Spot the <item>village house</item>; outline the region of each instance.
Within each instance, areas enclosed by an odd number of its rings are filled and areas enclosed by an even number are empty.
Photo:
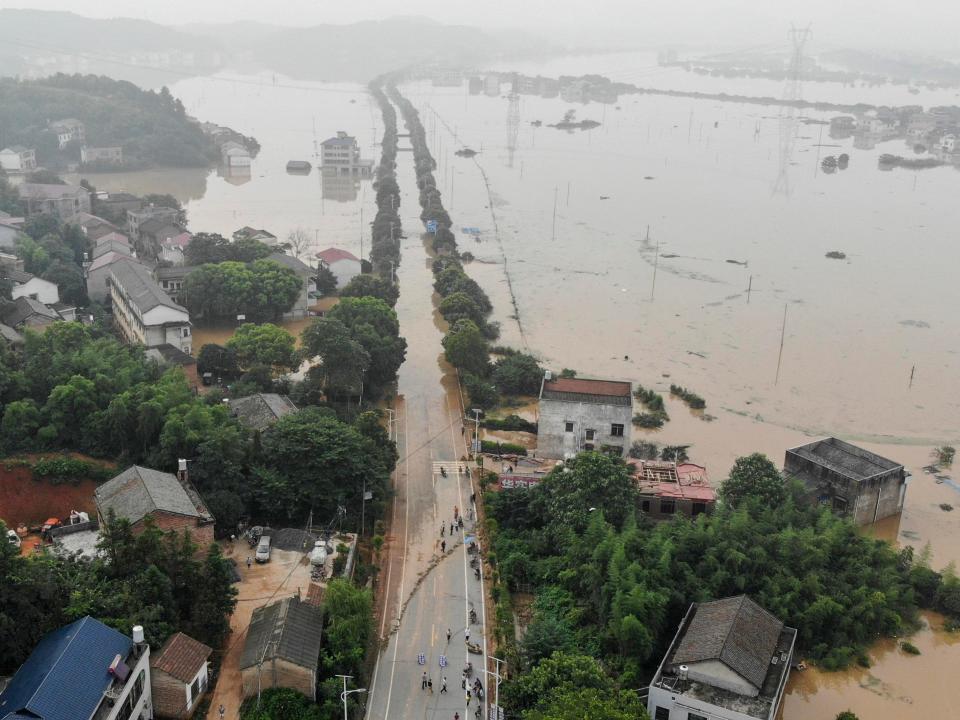
[[[316,292],[315,278],[318,271],[294,256],[279,252],[275,252],[265,258],[293,271],[301,281],[301,288],[298,296],[290,310],[283,314],[283,319],[287,320],[307,317],[311,294]]]
[[[690,518],[713,511],[716,503],[716,491],[710,484],[704,467],[688,462],[680,463],[650,460],[630,460],[629,465],[633,470],[633,475],[638,491],[641,512],[656,520],[668,520],[680,515]]]
[[[20,233],[20,225],[23,223],[16,223],[12,218],[0,216],[0,250],[7,251],[13,250],[16,245],[16,239]]]
[[[240,423],[254,430],[263,431],[285,416],[298,411],[298,409],[288,396],[272,393],[259,393],[250,396],[229,400],[229,406],[231,414],[238,419]]]
[[[70,222],[81,212],[89,213],[91,208],[89,191],[78,185],[25,183],[20,185],[18,189],[28,217],[44,214],[54,215],[64,222]]]
[[[800,480],[808,490],[810,502],[831,507],[837,513],[848,516],[858,525],[864,525],[901,512],[910,475],[902,465],[832,437],[787,450],[784,465],[784,473],[788,478]]]
[[[541,385],[538,412],[538,454],[548,458],[567,458],[586,450],[598,450],[625,457],[630,445],[632,414],[632,388],[630,382],[577,378],[553,378],[548,370]]]
[[[124,192],[110,193],[99,200],[100,204],[109,208],[115,213],[120,216],[127,211],[139,211],[143,206],[143,202],[141,198],[135,195]]]
[[[32,171],[37,168],[36,158],[34,149],[30,149],[20,145],[16,145],[0,150],[0,169],[10,173],[23,173]]]
[[[103,248],[99,246],[94,249],[94,259],[85,264],[85,277],[88,297],[91,301],[104,305],[108,304],[111,298],[110,278],[112,265],[120,261],[140,262],[132,257],[130,247],[119,244],[108,243]]]
[[[258,229],[248,226],[244,226],[233,233],[232,237],[234,241],[247,240],[255,240],[271,247],[277,245],[278,239],[275,235],[263,229]]]
[[[13,254],[4,253],[0,252],[0,270],[13,270],[24,271],[24,260]]]
[[[0,720],[59,720],[89,718],[96,720],[150,720],[154,717],[151,691],[150,650],[143,638],[143,627],[133,626],[133,637],[128,637],[88,615],[45,635],[0,695]]]
[[[65,319],[51,306],[29,297],[21,297],[0,307],[0,322],[20,332],[26,329],[41,331],[48,326]]]
[[[195,543],[201,548],[206,548],[214,539],[214,519],[205,506],[201,498],[188,479],[185,468],[176,475],[152,469],[133,465],[95,489],[94,494],[99,523],[102,528],[110,514],[128,520],[134,534],[139,534],[145,529],[147,517],[151,519],[157,528],[163,531],[188,532]]]
[[[117,146],[113,147],[93,147],[83,146],[81,149],[81,163],[85,165],[89,164],[112,165],[121,165],[123,162],[123,152],[122,147]]]
[[[252,615],[239,665],[242,678],[244,698],[254,696],[261,690],[273,687],[282,687],[294,689],[312,700],[316,699],[317,676],[322,635],[322,612],[295,595],[256,609]]]
[[[183,290],[186,277],[198,266],[187,266],[182,264],[170,267],[156,267],[153,274],[160,287],[173,299],[179,303],[183,303]]]
[[[361,273],[361,261],[354,255],[348,251],[337,248],[329,248],[315,254],[320,262],[320,267],[327,267],[336,278],[338,288],[342,288],[354,277]]]
[[[188,311],[170,298],[156,283],[147,268],[136,260],[128,259],[124,261],[113,262],[109,267],[110,294],[115,324],[127,342],[149,346],[161,345],[168,343],[189,354],[192,348],[192,330]]]
[[[162,257],[164,248],[170,249],[178,248],[182,260],[182,251],[193,237],[179,224],[159,218],[151,218],[139,224],[136,244],[137,248],[151,258],[155,252],[158,258]]]
[[[252,163],[251,155],[248,149],[240,143],[233,141],[227,141],[220,146],[222,161],[225,166],[230,167],[249,167]]]
[[[133,250],[127,237],[121,233],[111,232],[96,239],[94,246],[91,252],[91,258],[95,259],[109,252],[116,252],[130,256],[134,254]]]
[[[165,223],[176,224],[179,218],[179,212],[177,209],[153,205],[152,204],[136,210],[127,210],[127,229],[129,230],[130,238],[135,241],[139,239],[141,225],[150,220],[159,220]]]
[[[162,368],[178,367],[182,370],[190,386],[195,389],[199,389],[201,383],[199,378],[196,359],[190,355],[170,344],[163,344],[146,348],[145,357],[155,360]]]
[[[649,687],[647,709],[651,720],[774,720],[779,712],[790,670],[797,631],[789,627],[744,595],[714,601],[691,604]]]
[[[58,142],[58,147],[61,151],[72,141],[85,142],[85,127],[79,120],[68,118],[49,123],[49,129],[56,134]]]
[[[7,348],[17,350],[23,347],[25,343],[25,337],[13,328],[1,322],[0,323],[0,344]]]
[[[114,234],[122,234],[121,228],[101,217],[92,214],[88,212],[80,212],[73,218],[72,223],[79,226],[86,237],[94,242],[105,235]]]
[[[168,718],[176,720],[185,720],[193,715],[196,705],[209,687],[208,660],[213,651],[210,647],[179,631],[168,639],[160,650],[151,660],[151,682],[154,711],[159,718]]]
[[[21,297],[31,298],[46,304],[54,304],[60,301],[58,286],[54,283],[23,271],[6,269],[1,273],[12,281],[11,297],[15,300]]]
[[[321,143],[321,172],[328,174],[368,176],[372,173],[373,161],[361,159],[359,144],[355,137],[349,135],[344,131],[338,131],[335,137],[328,138]]]

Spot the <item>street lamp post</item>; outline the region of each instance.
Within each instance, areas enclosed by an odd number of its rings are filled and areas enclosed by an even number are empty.
[[[479,421],[481,409],[477,408],[474,408],[470,410],[475,414],[475,427],[474,444],[473,450],[478,453],[481,447],[479,435]]]
[[[501,712],[499,702],[499,688],[501,683],[502,677],[500,670],[501,663],[506,667],[506,662],[493,656],[489,656],[496,664],[495,670],[492,672],[487,669],[484,671],[489,675],[493,675],[496,681],[495,690],[495,700],[494,704],[496,711],[495,720],[499,720],[501,716]]]
[[[367,689],[361,688],[351,690],[347,690],[347,679],[352,679],[353,676],[345,675],[335,675],[343,679],[343,685],[344,689],[341,694],[341,698],[343,702],[344,720],[348,720],[347,697],[350,694],[354,693],[367,692]]]

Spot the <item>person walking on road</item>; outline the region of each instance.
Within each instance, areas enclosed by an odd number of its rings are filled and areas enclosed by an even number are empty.
[[[446,543],[444,539],[442,542],[441,540],[441,549],[443,553],[445,553]]]
[[[450,527],[450,535],[453,536],[454,534],[454,527],[455,527],[453,522],[451,522]]]
[[[469,708],[472,697],[472,695],[470,689],[466,689],[466,704]]]
[[[441,694],[447,693],[447,680],[446,675],[442,677],[440,693]]]
[[[433,693],[433,689],[432,678],[428,678],[428,679],[427,683],[429,691],[432,696]]]
[[[427,686],[427,676],[426,672],[423,672],[421,684],[421,690],[425,690]]]
[[[454,517],[456,520],[459,516],[459,510],[458,506],[455,505],[454,510]]]
[[[461,683],[462,689],[466,688],[467,677],[465,672],[463,672],[462,675]]]
[[[462,516],[461,516],[459,517],[458,518],[458,526],[461,530],[464,526],[464,521]]]
[[[246,561],[246,565],[249,571],[252,565],[252,558],[249,556],[247,556]]]
[[[470,498],[471,504],[475,504],[476,498],[476,493],[474,492],[472,492]]]
[[[455,712],[454,716],[454,720],[460,720],[460,717],[458,712]]]
[[[470,638],[470,628],[466,627],[464,631],[465,636],[465,640],[468,642]]]
[[[446,524],[444,522],[441,526],[441,537],[444,537],[446,528]]]
[[[449,627],[446,633],[447,643],[449,643],[451,639],[452,633],[450,628]]]

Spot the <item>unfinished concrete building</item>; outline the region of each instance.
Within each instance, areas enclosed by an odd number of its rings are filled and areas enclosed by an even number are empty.
[[[902,511],[909,475],[902,465],[833,437],[786,450],[784,472],[787,477],[801,480],[808,490],[811,501],[831,507],[834,511],[849,517],[858,525],[866,525]]]

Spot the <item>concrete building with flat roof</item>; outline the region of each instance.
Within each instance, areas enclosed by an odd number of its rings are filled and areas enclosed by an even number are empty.
[[[787,477],[800,480],[807,488],[811,502],[830,507],[837,513],[850,517],[857,525],[866,525],[902,511],[909,475],[902,465],[841,440],[831,437],[787,450],[785,455],[784,472]]]

